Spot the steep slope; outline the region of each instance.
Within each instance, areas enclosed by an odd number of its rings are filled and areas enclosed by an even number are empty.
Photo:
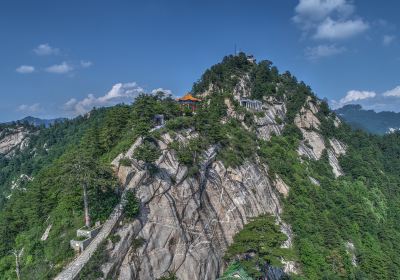
[[[120,241],[109,244],[107,251],[108,257],[101,267],[105,276],[123,279],[155,279],[172,274],[181,279],[217,279],[231,262],[222,257],[230,246],[241,246],[246,257],[238,255],[235,259],[251,274],[263,275],[278,280],[287,273],[290,277],[303,279],[378,277],[391,280],[399,271],[391,260],[400,258],[395,249],[399,244],[391,238],[399,235],[397,222],[394,218],[398,210],[393,203],[398,200],[398,192],[390,188],[390,184],[398,185],[399,177],[383,167],[380,160],[385,158],[398,163],[397,158],[379,150],[378,139],[367,139],[365,134],[354,134],[328,109],[327,104],[317,99],[308,87],[298,82],[288,73],[279,76],[268,61],[257,65],[246,62],[245,57],[227,57],[222,63],[212,67],[194,87],[195,93],[203,99],[204,106],[194,115],[167,121],[167,130],[159,131],[156,142],[162,154],[144,180],[132,184],[129,179],[138,172],[146,171],[145,164],[134,155],[136,147],[119,158],[130,158],[130,166],[116,167],[121,181],[135,190],[142,203],[142,213],[139,218],[116,229],[115,233]],[[265,213],[272,214],[286,237],[280,248],[290,248],[293,253],[281,256],[281,264],[251,262],[262,253],[234,238],[246,223],[252,223],[251,218]],[[242,99],[259,100],[262,104],[258,110],[247,109],[239,104]],[[357,144],[360,140],[378,155],[378,160]],[[361,174],[368,177],[369,182],[359,178]]]
[[[0,129],[0,155],[5,156],[10,156],[14,153],[16,149],[23,150],[27,145],[29,140],[28,137],[30,130],[29,128],[22,126],[6,126]]]
[[[74,266],[73,253],[68,244],[76,229],[83,225],[82,180],[74,168],[76,162],[81,162],[89,176],[90,211],[93,218],[104,223],[102,234],[77,260],[83,260],[75,271],[78,279],[188,279],[215,279],[236,273],[257,279],[396,279],[400,274],[400,171],[400,135],[396,133],[383,137],[368,135],[360,131],[353,131],[330,111],[326,103],[318,99],[310,88],[287,72],[280,74],[270,61],[255,63],[243,54],[225,57],[222,62],[211,67],[193,87],[193,94],[202,100],[195,113],[180,108],[175,101],[160,94],[139,96],[132,106],[120,106],[93,112],[71,125],[76,129],[66,149],[47,166],[42,166],[25,188],[14,193],[0,213],[0,272],[6,279],[15,277],[15,259],[7,252],[24,249],[24,256],[19,260],[22,278],[48,279]],[[166,120],[165,127],[155,126],[154,115],[163,114]],[[110,214],[114,205],[119,212],[117,216]],[[40,240],[50,227],[47,240]],[[110,164],[120,183],[111,174]],[[45,130],[50,138],[55,130]]]
[[[222,273],[224,266],[222,259],[227,246],[232,243],[233,236],[247,223],[249,218],[268,213],[275,215],[279,218],[282,210],[279,198],[279,191],[275,188],[276,183],[269,180],[267,166],[261,166],[248,162],[236,168],[226,168],[222,162],[215,159],[218,147],[212,146],[206,151],[201,163],[198,178],[188,176],[188,168],[180,163],[175,152],[166,148],[174,141],[167,132],[158,143],[163,153],[162,157],[158,160],[157,166],[160,171],[156,176],[148,176],[140,184],[136,185],[131,183],[132,174],[144,171],[139,162],[133,162],[131,167],[119,167],[119,176],[126,186],[134,187],[138,196],[144,205],[145,212],[141,218],[143,224],[138,235],[133,234],[138,230],[130,224],[115,231],[121,238],[121,244],[117,244],[115,248],[122,248],[123,244],[134,238],[146,240],[145,245],[138,249],[131,248],[126,252],[121,264],[112,264],[116,266],[120,266],[119,279],[133,279],[137,276],[141,279],[158,278],[169,272],[174,272],[179,279],[213,279]],[[189,130],[183,134],[177,134],[176,138],[186,142],[193,132]],[[281,223],[281,227],[285,229],[289,236],[288,247],[291,239],[290,228],[287,224]],[[130,156],[129,151],[124,157]],[[119,164],[117,159],[113,164]],[[111,267],[110,263],[104,267]],[[289,273],[289,266],[285,270]],[[115,253],[121,254],[120,250]],[[111,260],[116,261],[113,256]]]

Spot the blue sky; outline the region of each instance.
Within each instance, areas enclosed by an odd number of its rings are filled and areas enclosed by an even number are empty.
[[[288,70],[311,86],[320,98],[327,97],[333,107],[351,103],[360,103],[369,109],[400,111],[400,47],[399,18],[400,2],[393,0],[378,1],[324,0],[254,0],[150,1],[123,1],[84,0],[54,1],[6,0],[0,2],[0,121],[14,120],[29,115],[43,117],[74,116],[85,112],[94,106],[108,106],[120,102],[130,103],[137,93],[143,91],[148,92],[160,88],[167,90],[178,96],[191,89],[192,85],[206,69],[234,51],[234,44],[239,49],[255,55],[258,60],[269,59],[282,71]]]

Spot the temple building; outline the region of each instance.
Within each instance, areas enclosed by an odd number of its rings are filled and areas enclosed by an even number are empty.
[[[258,100],[242,99],[240,99],[240,105],[247,108],[248,109],[256,111],[261,111],[262,109],[262,102]]]
[[[198,105],[201,101],[200,99],[193,97],[191,93],[188,93],[182,97],[177,99],[178,103],[180,104],[181,108],[190,108],[194,113],[196,110]]]

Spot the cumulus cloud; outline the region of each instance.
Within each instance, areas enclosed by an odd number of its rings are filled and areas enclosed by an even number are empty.
[[[90,94],[85,98],[81,100],[78,100],[74,98],[71,99],[64,104],[64,109],[76,115],[86,113],[94,107],[111,106],[120,103],[127,102],[131,102],[140,94],[145,92],[142,87],[138,86],[136,82],[129,83],[118,83],[113,86],[105,95],[98,97],[92,94]]]
[[[28,104],[23,104],[19,106],[18,105],[17,111],[27,113],[34,113],[40,111],[40,104],[38,103],[34,103],[36,104],[26,105]]]
[[[348,104],[358,104],[362,105],[366,109],[371,109],[377,111],[389,111],[400,112],[400,86],[398,86],[382,93],[377,93],[373,91],[363,91],[353,90],[348,92],[345,97],[344,97],[338,101],[333,100],[330,102],[333,108],[338,108]]]
[[[33,73],[35,71],[35,67],[34,66],[26,65],[22,65],[17,68],[16,67],[16,72],[23,74]]]
[[[46,68],[45,70],[50,73],[63,74],[68,73],[74,70],[74,67],[66,62],[65,61],[60,64],[53,65]]]
[[[383,93],[383,96],[388,97],[400,97],[400,86],[398,86],[393,89],[387,91]]]
[[[81,60],[80,63],[81,67],[84,68],[88,68],[92,66],[94,64],[90,61]]]
[[[311,60],[316,60],[320,58],[332,56],[342,53],[346,51],[346,48],[342,47],[338,47],[335,45],[318,45],[318,46],[306,48],[305,53],[306,57]]]
[[[172,95],[172,91],[168,89],[158,88],[154,89],[151,92],[151,94],[155,94],[159,92],[163,92],[164,93],[168,96],[171,96]]]
[[[313,23],[322,21],[331,14],[335,14],[342,18],[346,17],[353,13],[355,7],[351,3],[345,0],[300,0],[298,4],[295,8],[295,15],[293,18],[294,22],[302,25],[302,28],[312,28]]]
[[[55,55],[60,53],[58,52],[60,52],[58,48],[51,47],[48,43],[44,43],[46,44],[41,44],[38,46],[33,50],[37,55],[41,56],[50,55]]]
[[[292,19],[295,24],[302,30],[303,38],[310,38],[316,40],[325,40],[334,41],[341,40],[353,37],[362,33],[369,29],[370,24],[355,14],[355,7],[352,0],[300,0],[295,8],[295,14]],[[305,53],[307,58],[312,59],[330,56],[345,52],[345,48],[332,45],[321,44],[320,46],[307,48]]]
[[[365,31],[369,28],[369,25],[361,19],[341,21],[335,21],[328,17],[327,19],[320,24],[317,28],[315,33],[314,38],[319,39],[327,39],[332,40],[349,38],[359,34]]]
[[[340,98],[340,103],[343,104],[352,103],[350,102],[358,101],[366,99],[373,98],[376,96],[376,93],[372,91],[365,91],[352,90],[348,91],[345,97],[341,99]]]
[[[386,46],[390,45],[395,39],[396,37],[392,35],[384,35],[383,38],[383,45]]]

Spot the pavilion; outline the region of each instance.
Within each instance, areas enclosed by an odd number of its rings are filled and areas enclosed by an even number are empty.
[[[178,103],[180,104],[181,108],[189,108],[193,111],[191,112],[195,112],[197,108],[197,106],[201,101],[200,99],[193,97],[191,93],[188,93],[182,97],[177,99]]]

